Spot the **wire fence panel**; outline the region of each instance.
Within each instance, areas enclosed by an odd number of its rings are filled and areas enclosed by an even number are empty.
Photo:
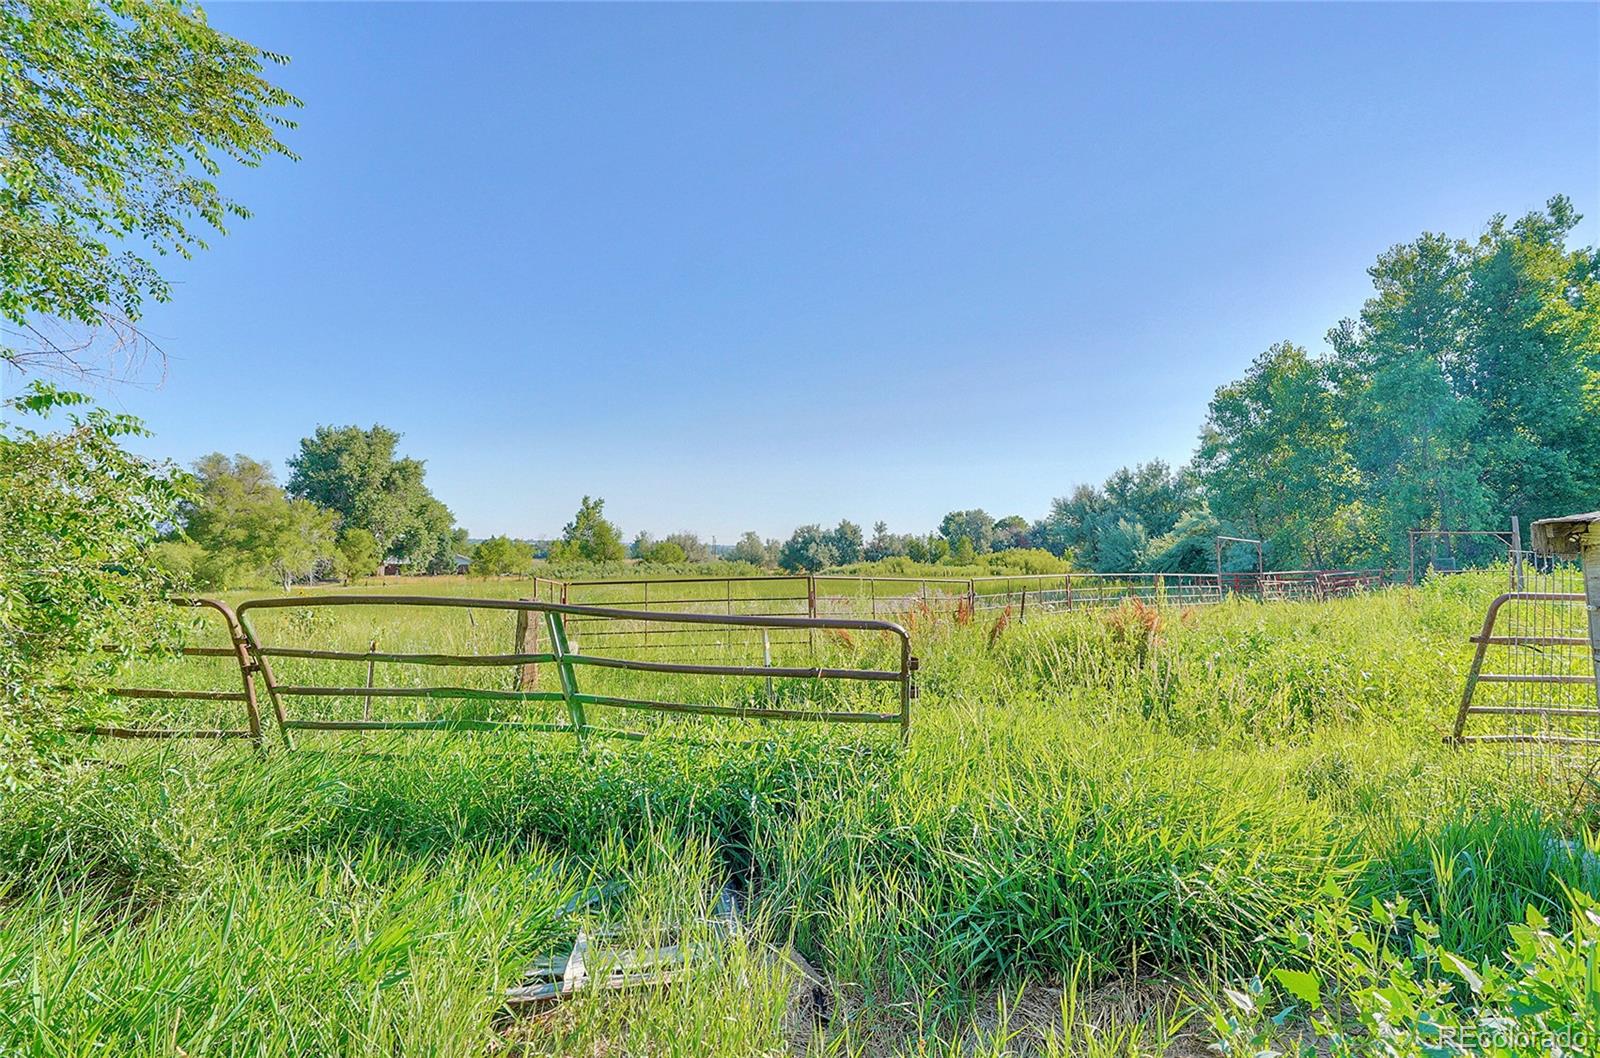
[[[977,610],[1009,609],[1024,619],[1029,613],[1046,613],[1120,606],[1133,600],[1142,604],[1186,607],[1221,602],[1222,593],[1215,574],[1173,574],[1074,573],[987,577],[974,579],[974,605]]]
[[[1470,638],[1475,647],[1450,740],[1459,744],[1497,744],[1529,762],[1567,760],[1585,749],[1591,754],[1600,744],[1600,714],[1581,567],[1530,552],[1512,552],[1509,568],[1509,590],[1491,601],[1479,632]]]

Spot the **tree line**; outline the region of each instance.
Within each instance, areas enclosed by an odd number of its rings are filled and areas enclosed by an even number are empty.
[[[291,476],[280,486],[269,464],[244,455],[213,453],[194,462],[192,494],[181,504],[155,551],[165,567],[202,587],[215,588],[272,580],[287,583],[321,577],[353,578],[373,574],[381,562],[393,561],[417,572],[453,572],[468,539],[449,509],[426,486],[423,461],[396,454],[400,434],[380,424],[370,428],[322,426],[302,441],[288,464]]]

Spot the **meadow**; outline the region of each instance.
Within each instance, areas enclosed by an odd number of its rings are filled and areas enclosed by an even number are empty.
[[[1428,1016],[1434,1025],[1502,1014],[1489,990],[1554,985],[1541,1017],[1594,1028],[1600,1000],[1595,951],[1594,805],[1586,782],[1530,774],[1498,751],[1444,746],[1475,626],[1504,575],[1485,572],[1320,603],[1237,601],[1191,608],[1132,605],[1053,614],[911,610],[905,614],[921,664],[911,739],[903,747],[890,728],[631,715],[650,737],[638,742],[526,733],[297,733],[299,747],[88,741],[59,784],[9,794],[0,821],[0,1055],[386,1054],[1093,1054],[1260,1052],[1269,1038],[1304,1039],[1318,1016],[1352,1021],[1355,1053],[1419,1053],[1384,1036]],[[539,1013],[506,1011],[499,997],[530,963],[600,922],[643,938],[663,923],[697,921],[725,884],[741,893],[747,927],[737,939],[703,937],[692,975],[664,989],[580,995]],[[302,609],[268,612],[284,642],[505,652],[513,641],[510,614]],[[778,646],[832,664],[881,665],[889,645],[868,634]],[[378,714],[549,715],[552,704],[394,701],[374,702]],[[166,686],[225,685],[227,662],[191,658],[145,661],[138,676]],[[713,700],[806,692],[805,686],[686,678],[671,693]],[[826,978],[820,1013],[795,999],[807,986],[772,949],[790,945]],[[140,703],[148,720],[216,723],[231,705]],[[439,582],[437,592],[504,597],[528,594],[526,581]],[[725,638],[682,647],[717,661],[759,656],[756,642]],[[1364,1020],[1363,996],[1390,995],[1379,1029]],[[505,672],[472,670],[459,679],[504,687]],[[328,715],[355,715],[362,701],[315,702]],[[412,678],[376,665],[377,687]],[[654,675],[599,672],[629,687]]]

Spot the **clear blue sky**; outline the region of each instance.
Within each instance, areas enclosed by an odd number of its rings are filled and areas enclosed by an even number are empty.
[[[165,383],[111,395],[158,431],[147,450],[186,461],[213,449],[284,461],[316,424],[384,423],[404,432],[404,451],[426,460],[430,485],[474,534],[550,535],[586,493],[602,495],[624,531],[693,529],[727,543],[742,529],[783,536],[798,522],[887,519],[896,531],[925,530],[956,506],[1037,517],[1052,497],[1132,461],[1189,457],[1211,393],[1280,338],[1322,348],[1326,328],[1358,309],[1377,253],[1426,229],[1473,236],[1495,211],[1517,215],[1564,191],[1589,215],[1578,237],[1595,243],[1600,215],[1600,7],[1375,5],[1063,6],[284,6],[214,6],[214,24],[294,59],[279,79],[307,103],[289,142],[304,160],[230,176],[227,187],[257,214],[177,274],[176,299],[147,317],[173,359]]]

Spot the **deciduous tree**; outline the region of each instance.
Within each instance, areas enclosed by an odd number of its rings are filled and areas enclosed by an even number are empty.
[[[454,519],[449,509],[432,495],[425,483],[424,462],[396,455],[400,434],[380,424],[365,430],[355,426],[335,427],[319,426],[312,436],[301,440],[298,453],[290,459],[289,494],[337,512],[344,527],[361,527],[372,533],[384,555],[409,559],[414,565],[438,573],[454,568]]]
[[[619,562],[626,558],[627,549],[622,542],[621,531],[604,517],[604,499],[584,496],[572,521],[565,526],[559,546],[552,545],[551,556],[552,561],[583,560],[593,562]]]
[[[285,114],[299,102],[265,78],[266,67],[284,58],[214,30],[194,4],[159,0],[0,0],[0,317],[13,326],[0,331],[0,360],[21,365],[104,373],[112,349],[141,341],[137,326],[147,300],[167,301],[172,290],[157,265],[163,257],[189,257],[206,246],[207,229],[222,232],[228,219],[249,216],[245,207],[223,194],[215,182],[227,162],[256,166],[271,155],[293,156],[277,136],[292,125]]]
[[[778,557],[778,564],[782,569],[793,572],[816,572],[835,564],[837,559],[830,540],[830,535],[817,524],[799,526],[783,545]]]

